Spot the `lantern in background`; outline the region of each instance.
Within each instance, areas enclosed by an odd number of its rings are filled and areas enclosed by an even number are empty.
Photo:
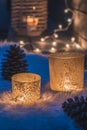
[[[36,100],[40,98],[40,87],[41,77],[39,75],[31,73],[18,73],[20,74],[16,74],[12,76],[12,93],[15,100],[18,101],[22,102],[28,104],[26,103],[31,103],[36,101]]]
[[[49,56],[49,60],[50,76],[50,86],[52,90],[59,91],[66,91],[79,90],[83,89],[84,75],[84,55],[83,53],[71,52],[60,52],[58,53],[52,54]]]
[[[39,36],[47,27],[47,0],[24,0],[26,1],[22,0],[12,0],[12,18],[11,20],[12,26],[15,32],[16,32],[20,35],[27,36]]]

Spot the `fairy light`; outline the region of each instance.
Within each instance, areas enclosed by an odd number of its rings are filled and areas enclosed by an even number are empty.
[[[56,48],[52,47],[51,47],[50,51],[51,53],[55,53],[56,52]]]
[[[53,41],[53,44],[51,45],[55,46],[54,43],[57,38],[59,38],[58,32],[67,31],[71,25],[73,20],[73,15],[74,17],[73,12],[70,8],[66,8],[64,11],[64,13],[71,13],[72,15],[72,17],[67,19],[67,26],[66,27],[61,24],[58,25],[58,28],[54,29],[52,34],[48,36],[46,36],[43,38],[41,38],[41,40],[42,42],[48,40],[49,42],[49,40]],[[68,6],[67,1],[67,0],[65,0],[66,7],[68,7],[67,4]],[[71,41],[74,42],[73,38]],[[67,45],[66,46],[68,49]]]
[[[20,41],[18,42],[22,45],[24,45],[24,41]]]
[[[59,26],[58,24],[58,28],[61,29],[64,27],[60,24]]]
[[[67,20],[68,23],[71,23],[72,21],[71,17],[70,19],[69,17]]]
[[[64,13],[68,13],[68,9],[66,9],[65,8]]]
[[[68,8],[68,5],[67,0],[65,0],[66,7],[67,7],[64,11],[65,15],[66,14],[68,13],[72,15],[72,17],[67,19],[67,21],[66,19],[67,24],[68,25],[64,26],[60,23],[56,29],[54,29],[52,34],[50,35],[45,36],[39,40],[42,42],[51,41],[52,45],[51,43],[51,46],[55,46],[53,47],[51,47],[50,52],[54,53],[54,51],[55,53],[57,49],[55,48],[54,47],[56,47],[57,44],[56,41],[59,37],[58,32],[63,32],[68,30],[71,25],[72,24],[74,15],[72,14],[74,13],[72,9]],[[76,40],[76,38],[72,36],[71,38],[71,42],[74,44]],[[65,47],[68,49],[71,47],[70,44],[66,44]],[[39,53],[41,50],[35,49],[35,51]],[[78,44],[77,46],[76,44],[77,47],[75,48],[79,48]],[[33,9],[36,9],[34,6]]]
[[[19,45],[21,48],[25,45],[24,41],[19,41]]]
[[[76,44],[76,48],[79,49],[82,47],[77,43]]]
[[[70,48],[70,45],[68,44],[64,45],[67,47],[65,48]]]
[[[54,32],[54,37],[57,38],[59,37],[59,35],[55,33]]]
[[[42,51],[38,48],[37,48],[33,51],[36,53],[40,53]]]
[[[39,39],[43,42],[45,41],[45,38],[43,38]]]
[[[71,37],[71,41],[74,42],[75,42],[76,38],[75,40],[75,37]]]
[[[55,41],[51,44],[54,46],[58,45],[57,44]]]

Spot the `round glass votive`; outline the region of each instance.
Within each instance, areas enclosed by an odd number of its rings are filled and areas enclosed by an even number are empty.
[[[13,97],[14,97],[16,101],[22,101],[20,102],[30,103],[35,101],[40,98],[40,91],[41,77],[39,75],[31,73],[18,73],[20,74],[16,74],[12,76],[12,91]]]
[[[50,86],[52,90],[59,91],[66,91],[79,90],[83,89],[84,83],[84,54],[79,52],[60,52],[53,54],[49,55],[49,62],[50,78]]]

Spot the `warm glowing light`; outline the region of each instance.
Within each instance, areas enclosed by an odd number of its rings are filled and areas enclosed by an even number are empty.
[[[78,44],[76,44],[76,48],[79,49],[82,47]]]
[[[30,27],[31,30],[36,29],[37,25],[38,25],[39,19],[33,16],[27,16],[27,26]]]
[[[19,41],[19,46],[22,47],[25,45],[24,41]]]
[[[68,13],[68,9],[65,9],[64,12],[67,13]]]
[[[69,17],[67,20],[68,23],[71,23],[72,21],[71,17],[70,19]]]
[[[36,53],[41,53],[41,50],[38,48],[37,48],[33,51]]]
[[[50,78],[50,87],[52,90],[59,91],[74,91],[78,90],[76,91],[81,90],[84,88],[84,54],[83,54],[79,52],[59,52],[57,53],[51,54],[49,57],[49,62]]]
[[[55,53],[56,51],[56,50],[53,46],[50,50],[51,53]]]
[[[45,41],[45,38],[43,38],[39,39],[43,42]]]
[[[12,89],[13,99],[18,102],[18,101],[23,103],[25,104],[34,102],[38,99],[40,98],[40,87],[41,77],[39,75],[31,73],[18,73],[20,74],[16,74],[12,76]]]
[[[75,37],[72,37],[71,40],[73,42],[75,42],[76,38],[75,40]]]
[[[24,41],[19,41],[20,44],[23,45],[25,44]]]
[[[58,45],[57,44],[55,41],[51,44],[54,46]]]
[[[68,44],[64,45],[67,47],[65,48],[70,48],[70,45]]]
[[[64,90],[65,88],[67,92],[70,88],[70,85],[69,87],[66,83],[64,86]]]
[[[37,7],[33,6],[33,10],[36,10],[36,8]]]
[[[60,37],[58,35],[58,34],[55,33],[54,36],[56,38]]]
[[[23,102],[24,100],[24,96],[19,98],[16,100]]]
[[[58,24],[58,28],[61,29],[64,27],[60,24],[59,26]]]
[[[57,28],[53,30],[53,34],[48,36],[43,37],[45,38],[45,42],[46,41],[50,39],[52,39],[54,41],[56,40],[53,38],[57,38],[60,37],[56,34],[59,34],[57,33],[63,31],[67,31],[71,25],[73,20],[73,15],[74,17],[73,12],[73,10],[69,8],[67,8],[63,11],[66,13],[70,12],[68,13],[72,14],[72,17],[68,18],[67,21],[68,22],[66,26],[64,26],[61,24],[58,25],[58,28]],[[74,42],[74,39],[72,37],[71,41]],[[68,5],[67,0],[65,2],[66,5]],[[66,46],[68,49],[67,45]]]

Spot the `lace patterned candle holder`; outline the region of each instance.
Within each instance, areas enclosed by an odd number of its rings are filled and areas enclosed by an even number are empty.
[[[31,103],[36,101],[36,100],[40,98],[40,89],[41,77],[39,75],[31,73],[18,73],[20,74],[16,74],[12,76],[12,90],[13,98],[17,101],[18,101],[28,104],[26,103]]]
[[[59,91],[68,91],[79,90],[83,89],[84,83],[84,54],[79,52],[57,52],[59,53],[51,54],[49,57],[49,62],[50,78],[50,86],[52,90]]]

